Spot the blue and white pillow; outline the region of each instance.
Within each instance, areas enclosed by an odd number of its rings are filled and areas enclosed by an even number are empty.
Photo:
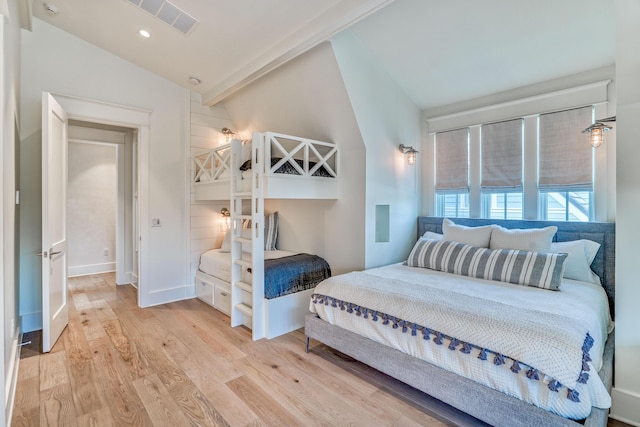
[[[416,243],[407,260],[407,266],[420,267],[482,279],[506,282],[519,285],[530,286],[551,290],[559,290],[562,280],[565,261],[567,257],[567,253],[546,253],[507,249],[494,250],[486,248],[481,248],[457,242],[432,240],[420,238]]]
[[[271,214],[270,214],[265,217],[264,236],[264,250],[276,250],[276,243],[278,231],[278,213],[277,211]]]

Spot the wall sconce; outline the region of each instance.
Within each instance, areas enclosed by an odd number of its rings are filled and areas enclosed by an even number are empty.
[[[227,229],[231,228],[230,227],[230,212],[226,207],[221,209],[220,213],[223,218]]]
[[[606,122],[616,122],[616,116],[612,116],[604,119],[597,120],[591,125],[582,131],[582,133],[590,133],[589,139],[591,146],[595,148],[599,147],[602,143],[604,139],[604,132],[609,131],[613,127],[603,124]]]
[[[233,138],[234,135],[235,137],[235,132],[226,127],[225,127],[221,129],[221,132],[225,138],[226,142],[229,143]]]
[[[399,149],[402,153],[406,155],[409,165],[414,165],[416,161],[416,153],[418,153],[417,149],[416,151],[412,146],[405,146],[404,144],[400,144]]]

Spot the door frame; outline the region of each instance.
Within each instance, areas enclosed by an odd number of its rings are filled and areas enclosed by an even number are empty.
[[[138,229],[138,282],[137,303],[139,307],[145,307],[150,299],[147,281],[149,274],[148,250],[149,232],[149,147],[149,128],[151,111],[138,108],[114,104],[55,93],[50,93],[66,111],[69,119],[119,126],[137,130],[137,141],[138,151],[136,156],[137,164],[133,166],[137,169],[138,199],[138,215],[137,219]]]

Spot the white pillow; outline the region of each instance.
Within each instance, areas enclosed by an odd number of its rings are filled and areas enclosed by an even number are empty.
[[[492,233],[493,225],[474,227],[469,227],[455,224],[455,223],[447,218],[443,219],[443,240],[459,242],[476,247],[488,248],[490,243]]]
[[[231,236],[231,229],[228,229],[225,234],[220,250],[220,252],[230,252]]]
[[[442,240],[443,236],[442,234],[437,233],[429,231],[426,231],[422,236],[422,238],[433,240]]]
[[[231,229],[228,229],[223,240],[222,245],[219,252],[230,252],[231,248]],[[251,239],[251,229],[242,229],[242,237],[246,239]],[[242,252],[251,252],[251,243],[242,243]]]
[[[500,226],[495,226],[491,235],[490,249],[512,249],[536,252],[550,252],[552,240],[557,230],[557,226],[552,226],[536,229],[507,229]]]
[[[601,284],[600,277],[591,270],[590,266],[598,251],[601,245],[589,240],[583,239],[579,240],[562,242],[553,242],[551,245],[551,252],[558,253],[567,253],[568,255],[565,266],[563,277],[576,280],[597,284]]]

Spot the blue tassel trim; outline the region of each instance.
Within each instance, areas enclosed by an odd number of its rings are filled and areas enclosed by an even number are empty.
[[[538,370],[517,360],[493,351],[468,343],[421,325],[416,324],[394,316],[331,297],[318,294],[312,294],[312,303],[338,308],[349,313],[354,313],[358,316],[377,322],[380,317],[383,325],[390,325],[394,329],[401,328],[403,333],[411,332],[411,336],[417,336],[420,331],[423,340],[430,341],[433,334],[433,342],[438,345],[443,345],[445,340],[449,340],[448,349],[454,351],[460,346],[460,353],[471,355],[473,348],[478,350],[477,359],[484,361],[489,360],[489,354],[493,356],[492,363],[497,366],[505,365],[507,360],[511,361],[510,371],[517,375],[526,368],[526,377],[533,381],[540,380],[540,374]],[[577,382],[583,384],[588,383],[590,367],[588,363],[592,360],[589,353],[594,344],[593,338],[587,333],[582,346],[582,368]],[[554,378],[546,385],[550,391],[559,392],[561,388],[566,388]],[[567,399],[573,402],[580,402],[578,391],[567,388]]]

